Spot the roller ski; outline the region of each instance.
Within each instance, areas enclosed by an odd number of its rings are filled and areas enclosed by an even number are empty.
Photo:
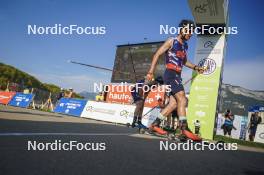
[[[199,135],[193,133],[188,127],[187,121],[185,120],[180,120],[179,126],[180,132],[178,136],[181,140],[191,140],[195,142],[201,142],[202,140],[202,138],[198,136]]]
[[[148,134],[160,137],[165,138],[169,140],[175,140],[176,136],[175,138],[175,134],[176,133],[167,131],[160,127],[161,120],[157,118],[151,125],[147,131]]]

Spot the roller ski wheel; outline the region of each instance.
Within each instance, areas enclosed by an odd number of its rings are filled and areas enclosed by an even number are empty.
[[[176,137],[174,133],[169,133],[167,134],[168,140],[176,140]]]
[[[145,134],[146,132],[146,130],[142,128],[139,128],[139,134]]]
[[[144,125],[142,123],[138,123],[137,126],[139,128],[139,132],[140,134],[144,134],[145,132],[148,128]]]
[[[164,130],[171,133],[175,133],[175,129],[173,129],[169,127],[164,127],[163,130]]]
[[[177,139],[181,142],[187,142],[188,139],[185,135],[181,134],[179,135],[178,135]]]

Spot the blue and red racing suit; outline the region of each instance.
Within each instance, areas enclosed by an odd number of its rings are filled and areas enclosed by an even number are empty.
[[[171,87],[171,93],[169,94],[173,95],[181,91],[184,91],[184,88],[182,84],[181,72],[183,66],[187,60],[187,54],[188,46],[186,42],[185,41],[182,45],[176,38],[174,38],[172,47],[168,50],[165,53],[165,57],[166,69],[164,75],[164,81],[166,85],[170,85]]]

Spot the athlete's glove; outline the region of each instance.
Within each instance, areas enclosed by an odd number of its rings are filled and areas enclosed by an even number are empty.
[[[197,64],[194,68],[194,70],[198,72],[200,74],[201,74],[208,69],[205,65],[205,67],[197,66]]]
[[[154,77],[153,73],[148,73],[146,77],[146,81],[150,82],[153,81],[154,81]]]

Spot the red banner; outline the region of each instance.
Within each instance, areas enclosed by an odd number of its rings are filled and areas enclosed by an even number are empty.
[[[106,102],[113,103],[131,104],[132,101],[133,103],[133,99],[131,93],[131,89],[134,87],[131,85],[109,85],[109,90],[107,94]],[[154,91],[149,92],[149,93],[145,101],[145,107],[151,107],[151,108],[156,106],[160,103],[158,103],[158,99],[160,99],[164,100],[165,90],[163,91],[156,89],[152,90]]]
[[[10,92],[0,91],[0,104],[4,104],[7,105],[11,100],[16,93],[17,92]]]

